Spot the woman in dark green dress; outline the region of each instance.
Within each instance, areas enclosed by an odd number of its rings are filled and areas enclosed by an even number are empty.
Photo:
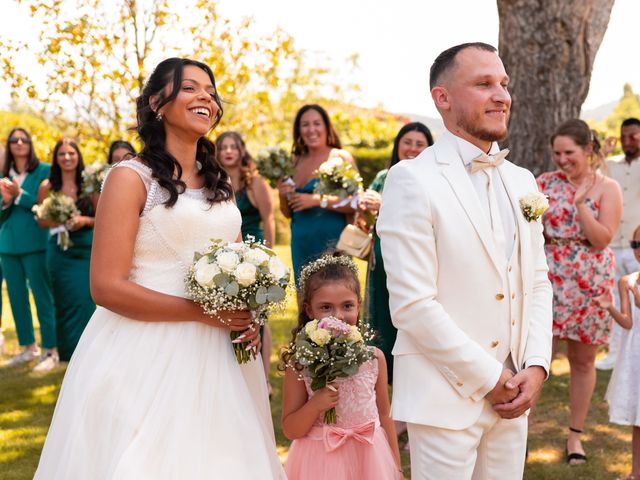
[[[216,153],[218,161],[229,175],[231,179],[235,194],[236,203],[242,215],[242,235],[245,240],[249,235],[260,241],[264,240],[269,247],[274,246],[275,234],[275,223],[271,190],[263,177],[259,175],[247,150],[244,142],[239,134],[229,131],[221,134],[216,141]]]
[[[52,165],[50,178],[41,183],[38,193],[39,204],[43,201],[51,191],[61,192],[76,201],[76,205],[80,213],[69,220],[65,226],[70,232],[70,239],[73,245],[63,251],[58,244],[56,234],[49,237],[46,253],[46,263],[52,285],[56,314],[56,330],[60,360],[69,361],[88,322],[96,307],[91,297],[89,285],[89,273],[95,209],[94,201],[82,194],[82,173],[84,165],[81,153],[76,143],[66,138],[57,142],[54,148]],[[57,226],[44,221],[38,221],[43,228],[51,228]]]
[[[291,218],[291,252],[296,284],[301,270],[304,265],[319,258],[326,250],[335,248],[340,235],[353,211],[350,205],[337,207],[342,201],[339,197],[323,196],[313,193],[317,180],[314,176],[317,169],[330,158],[339,157],[356,167],[353,157],[347,152],[341,149],[341,144],[326,111],[320,105],[310,104],[302,107],[298,112],[294,122],[293,133],[294,141],[292,150],[295,173],[293,179],[295,186],[281,180],[278,186],[280,197],[280,208],[285,217]]]
[[[36,367],[37,371],[47,370],[57,360],[55,315],[51,287],[45,265],[45,251],[48,234],[39,228],[34,218],[32,208],[37,202],[37,190],[42,181],[49,177],[50,166],[40,162],[35,153],[32,139],[25,129],[17,127],[11,130],[7,139],[6,154],[6,162],[0,175],[0,192],[2,196],[2,208],[0,212],[0,258],[19,343],[23,350],[6,363],[9,365],[16,365],[38,358],[39,351],[37,347],[29,297],[29,289],[33,295],[40,327],[42,352],[40,356],[41,361]]]
[[[251,157],[246,148],[244,141],[238,133],[229,131],[221,134],[216,141],[216,153],[218,161],[229,175],[234,189],[236,203],[242,218],[241,232],[244,240],[251,236],[257,241],[264,241],[268,247],[273,247],[275,240],[275,221],[273,209],[272,192],[266,181],[256,170]],[[269,382],[270,361],[272,341],[271,331],[267,322],[261,329],[261,337],[262,341],[261,354],[269,390],[271,394],[271,386]]]
[[[393,380],[393,357],[391,353],[397,336],[397,329],[393,326],[389,309],[389,295],[386,285],[386,277],[379,239],[374,229],[374,246],[369,261],[369,271],[367,281],[368,297],[367,314],[370,326],[376,333],[377,345],[383,352],[387,361],[388,377],[389,385]],[[403,160],[412,159],[421,153],[424,149],[433,144],[433,138],[428,128],[420,122],[413,122],[402,127],[394,140],[394,145],[390,162],[388,168]],[[380,207],[380,200],[388,169],[378,172],[368,191],[360,198],[359,207],[377,215]]]

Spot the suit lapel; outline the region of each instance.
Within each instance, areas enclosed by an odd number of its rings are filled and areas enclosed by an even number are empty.
[[[474,187],[465,168],[458,152],[448,139],[445,137],[434,145],[435,160],[441,165],[441,172],[450,185],[455,195],[460,202],[499,274],[500,272],[500,264],[496,255],[494,239],[490,224],[481,206]]]

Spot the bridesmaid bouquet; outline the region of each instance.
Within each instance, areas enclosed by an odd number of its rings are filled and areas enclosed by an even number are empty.
[[[269,147],[262,150],[258,153],[255,161],[257,169],[260,175],[268,181],[272,188],[276,188],[279,180],[286,177],[292,177],[294,173],[293,166],[291,162],[289,153],[285,149],[277,147]]]
[[[203,252],[195,252],[193,264],[189,268],[186,279],[186,290],[192,300],[200,304],[207,314],[214,315],[223,310],[233,310],[250,309],[257,323],[263,325],[270,310],[283,306],[290,277],[290,269],[278,258],[273,250],[250,238],[244,242],[231,243],[220,240],[212,240],[208,248]],[[238,363],[245,363],[257,356],[255,351],[249,352],[239,343],[232,343]],[[240,336],[240,332],[231,332],[231,341]]]
[[[307,323],[297,334],[293,343],[289,348],[293,361],[306,369],[311,379],[311,389],[315,391],[330,385],[337,377],[348,377],[357,373],[360,366],[374,357],[374,351],[366,346],[363,334],[357,326],[348,324],[332,316],[317,320],[313,320]],[[331,408],[324,413],[324,422],[328,424],[335,424],[337,420],[336,408]]]
[[[86,166],[82,172],[83,184],[82,189],[85,194],[100,193],[107,171],[109,166],[105,162],[97,161]]]
[[[59,225],[50,229],[52,235],[57,234],[57,243],[64,252],[70,247],[73,246],[70,236],[69,231],[64,224],[75,215],[79,214],[75,201],[70,197],[60,192],[50,191],[47,197],[43,200],[42,204],[33,206],[32,211],[38,219],[58,224]]]
[[[322,195],[333,195],[338,197],[344,199],[355,194],[362,189],[362,178],[353,165],[343,159],[338,157],[334,157],[329,159],[320,166],[316,172],[316,176],[319,180],[314,189],[314,193]]]

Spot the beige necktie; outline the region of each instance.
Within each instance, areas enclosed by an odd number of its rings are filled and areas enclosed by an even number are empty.
[[[492,176],[492,170],[486,168],[481,171],[487,176],[487,193],[489,201],[491,224],[497,251],[506,255],[505,238],[504,228],[494,188],[494,182]]]
[[[509,152],[509,149],[504,149],[499,152],[493,155],[489,155],[482,153],[472,160],[471,165],[471,173],[474,173],[480,170],[485,169],[491,167],[496,167],[503,163],[505,159]]]

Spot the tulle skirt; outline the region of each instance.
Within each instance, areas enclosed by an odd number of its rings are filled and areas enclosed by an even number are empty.
[[[236,363],[227,331],[195,322],[141,322],[128,319],[99,307],[88,325],[69,364],[35,478],[40,479],[212,479],[284,479],[284,472],[277,456],[264,373],[260,359],[241,366]]]
[[[294,440],[290,448],[285,468],[288,480],[394,480],[402,478],[394,459],[384,430],[380,427],[376,427],[372,444],[364,443],[352,438],[347,439],[342,445],[330,452],[326,452],[322,434],[322,427],[313,427],[311,431],[306,437]]]

